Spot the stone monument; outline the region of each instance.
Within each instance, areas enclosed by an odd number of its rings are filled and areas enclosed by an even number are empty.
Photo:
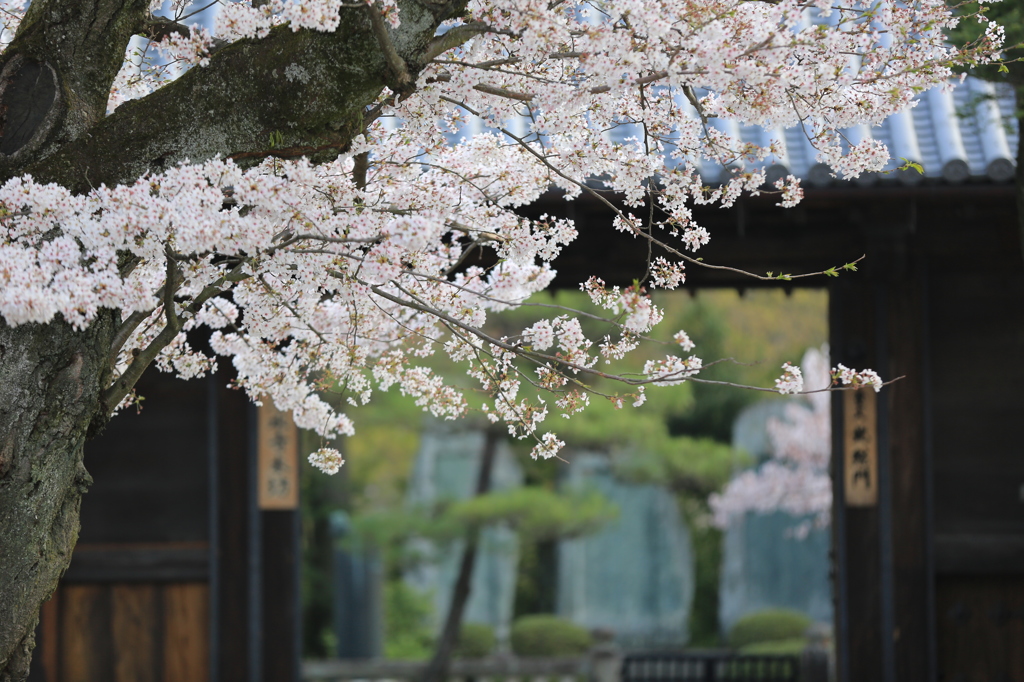
[[[410,504],[427,504],[446,499],[465,499],[473,495],[479,471],[485,436],[483,430],[466,430],[464,426],[431,420],[426,423],[417,455],[407,497]],[[471,594],[463,619],[463,623],[484,623],[492,626],[500,643],[507,642],[513,609],[519,543],[513,530],[501,527],[492,527],[482,531],[472,578]],[[464,543],[459,541],[441,545],[419,541],[418,547],[427,559],[406,572],[405,579],[409,585],[433,596],[435,627],[439,631],[446,617]],[[515,488],[522,484],[523,474],[507,444],[502,440],[498,445],[491,483],[491,491]]]
[[[761,514],[749,512],[742,517],[734,519],[724,534],[719,601],[719,621],[724,635],[745,614],[769,608],[786,608],[803,612],[816,621],[831,623],[833,614],[832,592],[829,577],[830,529],[814,527],[812,517],[799,517],[780,512]],[[733,426],[733,446],[749,453],[757,465],[770,457],[770,445],[766,425],[771,417],[782,419],[788,401],[772,400],[757,403],[743,410]],[[795,530],[801,527],[809,529],[805,536]]]
[[[619,508],[619,516],[595,533],[579,538],[561,541],[558,550],[558,614],[586,627],[614,631],[616,642],[625,649],[650,649],[680,647],[689,639],[688,622],[694,591],[694,561],[689,530],[683,521],[674,496],[665,488],[656,485],[626,483],[614,477],[608,455],[578,452],[567,454],[571,462],[563,485],[575,489],[595,489]]]

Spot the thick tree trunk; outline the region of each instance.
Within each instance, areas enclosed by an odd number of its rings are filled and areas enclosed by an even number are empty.
[[[460,633],[463,615],[471,593],[471,581],[476,559],[480,533],[479,527],[470,530],[462,555],[449,609],[441,635],[435,647],[435,652],[423,674],[420,682],[443,682],[447,680],[452,657]],[[482,454],[475,495],[479,496],[485,494],[490,490],[493,467],[499,438],[499,431],[493,427],[487,429]]]
[[[42,603],[49,598],[68,564],[78,535],[80,499],[91,481],[83,462],[83,445],[93,421],[104,417],[100,408],[100,391],[109,374],[108,355],[114,328],[113,314],[104,315],[84,332],[76,332],[63,322],[10,328],[0,320],[0,530],[0,682],[22,680],[27,676],[38,616]]]

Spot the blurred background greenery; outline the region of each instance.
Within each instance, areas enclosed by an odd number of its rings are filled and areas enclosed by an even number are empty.
[[[431,599],[401,582],[408,537],[456,534],[468,523],[506,522],[518,524],[521,537],[514,604],[514,618],[552,613],[555,609],[555,567],[557,538],[602,522],[610,512],[598,501],[560,500],[556,488],[562,462],[529,459],[530,441],[511,442],[524,473],[525,488],[429,513],[406,507],[406,493],[424,426],[423,412],[395,390],[375,394],[371,404],[346,410],[356,424],[356,435],[334,443],[347,458],[340,474],[330,478],[306,466],[303,476],[303,570],[304,654],[309,657],[333,656],[336,640],[332,630],[330,568],[332,545],[328,516],[336,509],[347,512],[383,551],[384,653],[391,658],[426,658],[431,652]],[[689,626],[692,646],[721,646],[717,605],[722,533],[709,525],[708,495],[720,489],[745,458],[730,447],[732,423],[742,408],[772,394],[690,382],[670,387],[650,387],[648,402],[640,408],[615,409],[610,400],[592,399],[590,408],[570,420],[548,419],[568,447],[596,449],[612,454],[616,476],[631,482],[652,482],[668,486],[675,495],[692,534],[696,565],[696,593]],[[771,388],[783,361],[797,362],[806,348],[827,342],[827,293],[818,289],[754,289],[741,294],[733,289],[662,293],[655,298],[666,314],[658,330],[665,341],[679,328],[687,331],[705,363],[733,358],[703,370],[700,377]],[[508,334],[558,311],[528,307],[494,317],[492,332]],[[590,303],[580,292],[559,292],[534,301],[588,310]],[[436,355],[430,362],[454,384],[470,389],[472,381],[450,362]],[[681,350],[670,343],[642,350],[627,364],[626,371],[638,371],[645,360]],[[610,331],[606,324],[587,320],[583,330],[598,340]],[[598,390],[616,392],[616,386],[597,383]],[[308,451],[321,445],[306,435]]]

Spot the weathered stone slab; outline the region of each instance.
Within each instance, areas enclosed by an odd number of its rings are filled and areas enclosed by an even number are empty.
[[[429,422],[422,435],[407,498],[411,504],[423,504],[445,499],[465,499],[473,495],[478,475],[484,441],[484,431],[460,430],[448,424]],[[518,556],[518,540],[513,530],[498,527],[486,529],[482,534],[472,580],[471,595],[462,622],[484,623],[493,626],[500,643],[506,641],[512,617]],[[419,590],[433,594],[435,625],[439,630],[447,612],[463,546],[461,542],[438,546],[423,541],[419,547],[429,559],[406,573],[407,582]],[[491,490],[514,489],[522,484],[523,474],[507,444],[500,441],[492,475]]]
[[[694,592],[694,561],[689,530],[684,523],[673,495],[664,487],[625,483],[614,478],[608,456],[589,453],[573,453],[565,485],[576,489],[595,489],[620,508],[619,517],[594,534],[560,543],[558,555],[558,613],[586,627],[613,630],[618,644],[628,648],[653,648],[681,646],[689,639],[688,620]]]

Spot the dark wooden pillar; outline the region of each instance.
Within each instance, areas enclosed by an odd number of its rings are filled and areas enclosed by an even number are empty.
[[[217,624],[214,647],[216,682],[251,682],[252,625],[255,614],[252,608],[250,558],[251,534],[249,528],[252,513],[254,489],[250,479],[251,459],[250,406],[243,392],[227,388],[229,366],[223,362],[216,376],[215,392],[218,453],[216,464],[218,497],[217,502],[217,545],[215,563],[216,604]]]
[[[299,515],[298,510],[274,510],[261,512],[263,568],[262,605],[262,661],[264,682],[298,682],[301,651],[300,627],[301,621]]]
[[[915,247],[912,221],[902,224],[887,224],[879,233],[869,234],[869,267],[862,273],[838,280],[831,290],[830,315],[833,362],[855,368],[872,367],[887,380],[904,377],[878,394],[875,415],[877,447],[877,502],[866,506],[851,506],[846,494],[843,394],[835,395],[833,412],[834,558],[836,565],[836,631],[839,677],[844,682],[875,680],[882,682],[923,682],[934,679],[934,593],[931,551],[931,472],[926,437],[928,344],[925,260]]]
[[[932,262],[929,283],[931,288],[932,372],[934,455],[937,665],[939,679],[972,682],[1024,679],[1024,457],[1020,456],[1024,433],[1024,278],[1013,204],[977,201],[951,207],[950,218],[968,239],[935,238],[930,246]]]
[[[925,681],[935,680],[934,659],[934,589],[931,532],[931,454],[927,437],[927,403],[929,342],[926,262],[917,250],[905,274],[886,297],[889,359],[888,375],[905,377],[889,388],[881,404],[889,414],[889,494],[892,552],[894,680]]]
[[[217,404],[219,453],[217,473],[219,495],[218,552],[216,560],[217,610],[216,682],[297,682],[299,677],[301,611],[300,582],[299,510],[261,510],[258,503],[257,440],[257,411],[242,391],[226,388],[230,368],[223,366],[218,374]]]
[[[845,471],[843,457],[843,394],[834,394],[833,399],[833,544],[835,575],[837,672],[840,682],[867,680],[883,681],[883,644],[880,628],[882,621],[882,564],[879,507],[847,507],[844,491]],[[874,348],[876,320],[870,287],[863,279],[850,277],[837,280],[830,292],[830,328],[832,364],[841,363],[851,367],[878,366]]]

